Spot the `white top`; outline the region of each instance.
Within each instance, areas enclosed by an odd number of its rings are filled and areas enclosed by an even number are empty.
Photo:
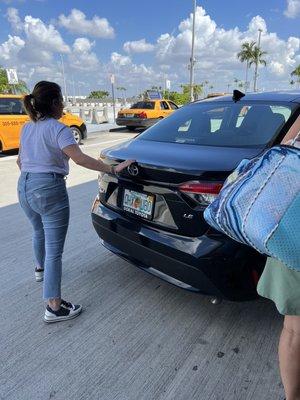
[[[62,150],[67,146],[77,144],[70,128],[53,118],[48,118],[39,121],[26,123],[23,127],[20,140],[21,148],[20,153],[21,171],[38,173],[45,172],[53,172],[65,175],[69,174],[69,157],[64,154]]]

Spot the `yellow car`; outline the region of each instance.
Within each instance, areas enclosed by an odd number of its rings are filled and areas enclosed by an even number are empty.
[[[131,106],[130,109],[123,109],[119,112],[116,120],[116,124],[122,126],[126,126],[128,129],[133,130],[138,127],[149,127],[157,122],[161,119],[166,117],[172,113],[173,111],[178,109],[178,106],[173,102],[168,100],[162,99],[158,99],[156,100],[147,100],[139,101]]]
[[[18,95],[0,95],[0,152],[19,148],[20,133],[22,126],[30,120],[23,108],[22,101],[22,96]],[[71,129],[78,144],[81,140],[87,138],[87,132],[86,127],[82,119],[69,113],[65,113],[60,121],[71,128]]]

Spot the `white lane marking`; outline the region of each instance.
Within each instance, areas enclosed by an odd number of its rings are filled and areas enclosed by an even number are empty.
[[[117,142],[124,141],[131,138],[132,137],[124,137],[126,138],[119,139],[103,142],[92,144],[79,146],[82,148],[96,147],[97,145],[100,149],[102,145],[104,145]],[[0,162],[14,160],[16,160],[18,156],[16,155],[12,156],[0,157]]]
[[[16,160],[18,156],[16,155],[12,156],[10,156],[2,157],[0,158],[0,162],[14,160],[15,158]]]

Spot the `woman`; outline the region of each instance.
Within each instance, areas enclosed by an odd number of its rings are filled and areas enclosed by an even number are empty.
[[[25,124],[22,130],[19,155],[17,162],[21,172],[18,184],[18,193],[20,205],[33,226],[33,245],[35,260],[35,272],[36,280],[41,281],[44,277],[43,296],[47,303],[44,318],[44,322],[57,322],[77,317],[82,310],[82,306],[73,304],[61,299],[62,254],[69,221],[69,202],[66,188],[65,179],[69,172],[69,157],[77,164],[89,169],[113,174],[121,171],[131,164],[133,160],[124,161],[116,166],[110,166],[83,153],[77,144],[70,129],[58,121],[63,115],[63,100],[60,87],[55,83],[43,81],[36,84],[32,94],[24,96],[24,107],[32,122]]]
[[[289,269],[279,261],[272,259],[268,259],[266,266],[258,284],[258,293],[262,296],[271,299],[275,304],[278,310],[284,317],[284,323],[279,343],[279,356],[280,372],[286,395],[286,400],[300,400],[300,272]],[[300,130],[300,116],[298,118],[284,139],[283,144],[289,144],[294,139]],[[297,141],[295,146],[300,147],[300,141]]]

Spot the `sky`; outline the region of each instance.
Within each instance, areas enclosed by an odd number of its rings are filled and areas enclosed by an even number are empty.
[[[189,71],[188,67],[191,50],[193,0],[153,0],[149,1],[125,0],[106,1],[76,0],[0,0],[0,66],[17,69],[19,77],[27,82],[31,89],[38,80],[52,80],[63,85],[62,60],[64,65],[68,95],[85,95],[94,90],[110,90],[110,75],[115,74],[116,87],[125,87],[127,96],[134,95],[152,86],[164,86],[166,80],[171,81],[171,90],[180,90],[180,85],[189,83]],[[259,68],[258,86],[260,90],[290,89],[290,74],[300,63],[300,0],[253,0],[249,1],[231,0],[197,0],[195,52],[195,83],[209,82],[210,91],[225,91],[233,88],[235,79],[244,80],[246,67],[237,58],[242,42],[258,39],[258,29],[262,29],[261,48],[268,53],[264,56],[268,66]],[[249,73],[252,87],[254,68]]]

